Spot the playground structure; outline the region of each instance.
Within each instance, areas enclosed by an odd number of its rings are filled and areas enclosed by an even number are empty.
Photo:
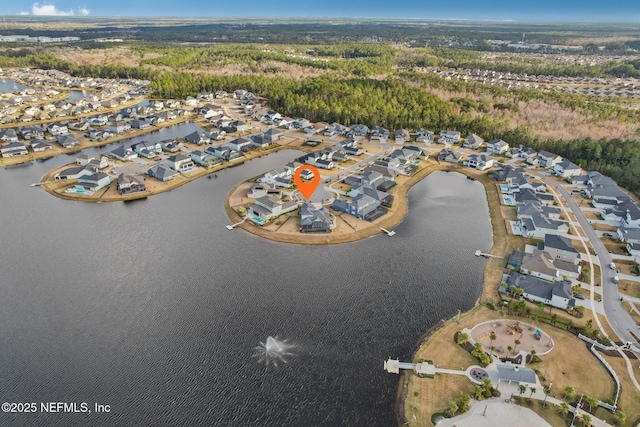
[[[554,344],[552,338],[542,330],[533,325],[514,320],[492,320],[475,325],[468,333],[472,341],[481,343],[484,349],[489,353],[501,358],[512,358],[516,357],[523,352],[528,355],[533,349],[536,354],[541,356],[550,352],[553,348]]]

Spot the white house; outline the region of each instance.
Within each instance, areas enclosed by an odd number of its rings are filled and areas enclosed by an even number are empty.
[[[492,141],[488,143],[487,142],[486,151],[489,153],[501,154],[506,153],[509,149],[509,144],[506,142],[500,139],[496,139]]]

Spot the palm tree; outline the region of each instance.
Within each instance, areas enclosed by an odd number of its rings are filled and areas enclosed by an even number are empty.
[[[593,407],[598,405],[598,399],[597,399],[594,397],[585,395],[583,399],[583,401],[589,405],[589,411],[590,413]]]
[[[616,417],[620,425],[625,423],[627,418],[625,413],[621,411],[616,411],[615,414]]]
[[[456,415],[455,414],[459,409],[459,408],[458,404],[454,401],[450,402],[449,408],[452,416]]]
[[[509,353],[511,353],[511,352],[513,348],[512,346],[508,346],[507,348]]]
[[[587,415],[588,414],[583,414],[582,417],[583,426],[586,427],[590,427],[591,425],[591,420],[592,422],[591,416]]]
[[[532,349],[530,352],[530,363],[533,363],[534,357],[536,354],[537,353],[535,349]]]
[[[560,405],[560,411],[563,415],[563,418],[565,418],[568,413],[570,409],[570,407],[566,402],[562,402]]]
[[[468,410],[468,406],[470,402],[471,399],[469,395],[467,394],[462,394],[460,398],[461,409],[465,410],[464,411]]]
[[[456,341],[457,344],[461,345],[469,341],[470,338],[468,334],[460,332],[461,333],[458,333]]]
[[[475,398],[475,399],[479,401],[483,399],[483,390],[481,386],[475,384],[473,394]]]
[[[520,385],[519,388],[519,396],[521,396],[525,391],[526,393],[527,387],[523,385],[522,385]]]
[[[514,342],[515,346],[514,349],[514,353],[515,351],[517,347],[517,346],[521,344],[521,341],[517,339]]]
[[[543,407],[546,407],[546,402],[547,398],[551,393],[551,391],[549,387],[545,388],[543,386],[543,390],[545,394],[545,396],[543,402]]]
[[[530,398],[533,396],[531,395],[537,391],[537,388],[535,387],[530,387]]]
[[[490,347],[492,346],[492,342],[496,339],[497,339],[497,337],[494,331],[491,331],[490,336]]]
[[[575,391],[574,387],[570,386],[565,386],[564,391],[563,391],[566,398],[571,398],[575,396]]]

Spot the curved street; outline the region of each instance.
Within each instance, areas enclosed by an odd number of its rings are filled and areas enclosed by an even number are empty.
[[[618,285],[613,282],[615,271],[609,268],[609,263],[614,262],[611,255],[606,248],[575,201],[564,187],[558,183],[532,171],[529,171],[550,185],[561,194],[569,208],[573,213],[581,227],[584,231],[588,240],[592,245],[597,255],[598,263],[601,267],[602,281],[602,299],[605,314],[609,323],[620,339],[626,342],[631,341],[636,347],[640,348],[638,341],[630,332],[631,331],[638,336],[640,336],[640,327],[624,309],[621,304],[621,297],[618,291]]]

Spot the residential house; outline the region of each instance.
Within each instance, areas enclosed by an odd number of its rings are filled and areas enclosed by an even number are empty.
[[[59,135],[63,135],[68,133],[68,129],[66,125],[63,125],[59,123],[53,123],[47,126],[47,130],[50,134],[55,136]]]
[[[441,144],[455,144],[459,143],[461,136],[460,132],[456,131],[446,130],[442,130],[439,135],[437,142]]]
[[[640,256],[640,243],[631,243],[631,242],[627,244],[626,249],[629,254],[633,256],[638,257]]]
[[[502,154],[506,153],[509,149],[509,144],[504,141],[500,139],[496,139],[492,141],[488,143],[487,142],[486,151],[489,153],[498,154]]]
[[[482,154],[470,154],[463,162],[463,166],[482,171],[495,166],[496,160],[486,155]]]
[[[67,126],[69,130],[84,131],[88,129],[89,127],[89,123],[82,121],[71,121],[73,122],[69,122]]]
[[[121,121],[116,121],[112,122],[109,126],[109,131],[115,134],[124,132],[130,130],[131,130],[131,123],[127,122],[120,120]]]
[[[419,128],[416,133],[416,142],[421,142],[429,144],[434,142],[435,137],[434,133],[428,130],[421,128]]]
[[[162,147],[161,143],[157,142],[142,141],[142,142],[134,144],[131,147],[139,156],[147,158],[154,158],[158,156],[162,153]]]
[[[511,272],[506,281],[507,285],[523,289],[523,297],[535,302],[541,302],[548,305],[565,310],[568,308],[575,306],[575,302],[570,281],[566,280],[550,282],[534,277]]]
[[[619,227],[617,230],[617,235],[620,241],[625,243],[629,243],[640,244],[640,228],[631,228]]]
[[[249,138],[252,142],[252,147],[257,148],[266,148],[270,146],[272,144],[270,139],[268,139],[263,135],[265,134],[257,134],[249,137]]]
[[[335,144],[335,148],[336,148],[345,152],[345,154],[356,156],[361,155],[364,151],[358,147],[358,143],[354,140],[349,138]]]
[[[538,245],[538,249],[542,250],[550,254],[553,258],[571,263],[576,264],[580,261],[580,252],[573,247],[570,239],[566,237],[553,234],[548,234],[544,236],[544,242],[540,242]]]
[[[553,167],[553,173],[558,176],[564,178],[568,178],[574,176],[578,176],[582,174],[582,169],[577,165],[567,160],[557,163]]]
[[[18,137],[16,131],[13,129],[2,129],[4,130],[0,130],[0,140],[6,142],[18,142]]]
[[[132,148],[121,146],[108,153],[113,158],[123,161],[131,161],[138,157],[138,153],[136,153]]]
[[[366,194],[359,194],[350,201],[343,199],[335,199],[332,204],[333,209],[339,211],[347,213],[361,219],[368,221],[372,221],[380,217],[386,213],[387,209],[380,205],[380,201]]]
[[[146,129],[150,127],[151,126],[151,122],[145,119],[135,119],[130,122],[131,129]]]
[[[279,198],[271,196],[265,196],[255,200],[255,203],[249,208],[252,215],[263,221],[268,221],[288,212],[290,212],[298,208],[297,202],[291,201],[283,201]]]
[[[538,163],[540,167],[547,168],[552,168],[557,164],[563,161],[562,157],[556,154],[545,151],[540,151],[538,154]]]
[[[554,204],[554,198],[552,194],[548,194],[537,192],[529,188],[520,188],[520,190],[513,193],[516,203],[524,202],[528,200],[533,201],[537,201],[544,205],[549,206]]]
[[[39,152],[48,150],[52,149],[52,148],[51,144],[47,141],[43,139],[33,139],[29,144],[31,148],[34,152]]]
[[[0,146],[0,155],[4,158],[22,156],[28,154],[28,150],[24,144],[20,142],[12,142],[7,145]]]
[[[248,151],[252,148],[253,142],[250,138],[245,137],[241,137],[233,140],[228,143],[228,147],[233,150],[240,152],[244,152]]]
[[[200,132],[196,131],[184,137],[184,138],[187,142],[198,145],[202,145],[211,143],[211,140],[206,136],[204,132]]]
[[[558,271],[553,264],[553,260],[550,255],[542,251],[536,251],[532,254],[524,254],[520,268],[520,273],[530,275],[545,280],[552,281],[561,278]]]
[[[111,183],[111,178],[106,174],[101,172],[97,172],[89,175],[83,175],[78,177],[78,182],[65,190],[65,192],[90,196],[101,189],[107,186]]]
[[[190,156],[195,164],[202,166],[206,168],[211,168],[216,166],[222,164],[222,160],[218,158],[199,150],[190,152]]]
[[[175,153],[180,151],[184,146],[185,145],[181,142],[177,140],[164,140],[160,142],[162,150],[163,151],[171,153]]]
[[[173,170],[161,165],[157,165],[149,169],[147,172],[148,175],[161,181],[166,182],[173,179],[179,175],[179,173]]]
[[[395,142],[399,144],[403,144],[407,142],[410,142],[410,134],[408,130],[404,129],[399,129],[395,130],[394,135]]]
[[[132,194],[144,192],[146,191],[146,189],[143,177],[135,174],[128,174],[122,173],[118,176],[117,183],[117,188],[118,192],[122,195]]]
[[[75,146],[79,145],[79,142],[74,135],[68,134],[65,134],[57,136],[56,140],[58,144],[62,146],[64,148],[71,148]]]
[[[301,224],[300,231],[304,233],[314,233],[318,232],[323,233],[327,233],[331,232],[332,224],[329,212],[327,208],[320,206],[317,207],[310,203],[304,203],[301,207],[300,213],[301,219]]]
[[[444,161],[452,163],[457,163],[461,160],[463,155],[461,152],[452,150],[453,149],[445,148],[439,152],[437,157],[438,161]]]
[[[23,127],[19,132],[23,139],[28,139],[26,140],[35,139],[44,139],[44,134],[43,129],[39,126],[29,126],[27,127]],[[2,136],[4,132],[0,130],[0,139],[4,140]],[[14,141],[9,141],[12,142],[17,141],[17,135]],[[13,131],[13,129],[6,129],[9,130]]]
[[[369,128],[366,126],[362,124],[355,124],[357,125],[352,125],[348,133],[347,134],[348,137],[356,139],[361,138],[366,138],[369,132]]]
[[[329,137],[336,136],[340,136],[346,134],[348,130],[345,126],[338,123],[332,123],[332,124],[328,126],[326,130],[324,131],[324,135]],[[282,122],[280,125],[283,126]]]
[[[464,140],[462,146],[465,148],[477,149],[481,147],[485,142],[484,139],[475,134],[469,134]]]
[[[390,131],[385,128],[378,126],[372,126],[369,138],[371,140],[378,140],[383,142],[387,140],[389,137]],[[359,135],[355,135],[353,136],[357,136]]]
[[[264,184],[255,183],[251,185],[247,193],[247,198],[258,199],[267,196],[273,196],[271,197],[281,198],[282,194],[282,190],[277,189]]]
[[[266,131],[265,131],[263,135],[264,135],[265,139],[273,143],[284,138],[284,134],[283,132],[279,130],[274,128],[271,128]]]
[[[195,168],[195,166],[191,158],[185,155],[181,154],[177,154],[167,158],[168,166],[172,169],[178,172],[187,172]]]
[[[553,220],[546,217],[539,213],[533,213],[530,217],[521,219],[520,224],[524,236],[529,237],[542,239],[548,234],[552,234],[567,233],[569,230],[569,225],[566,221]]]

